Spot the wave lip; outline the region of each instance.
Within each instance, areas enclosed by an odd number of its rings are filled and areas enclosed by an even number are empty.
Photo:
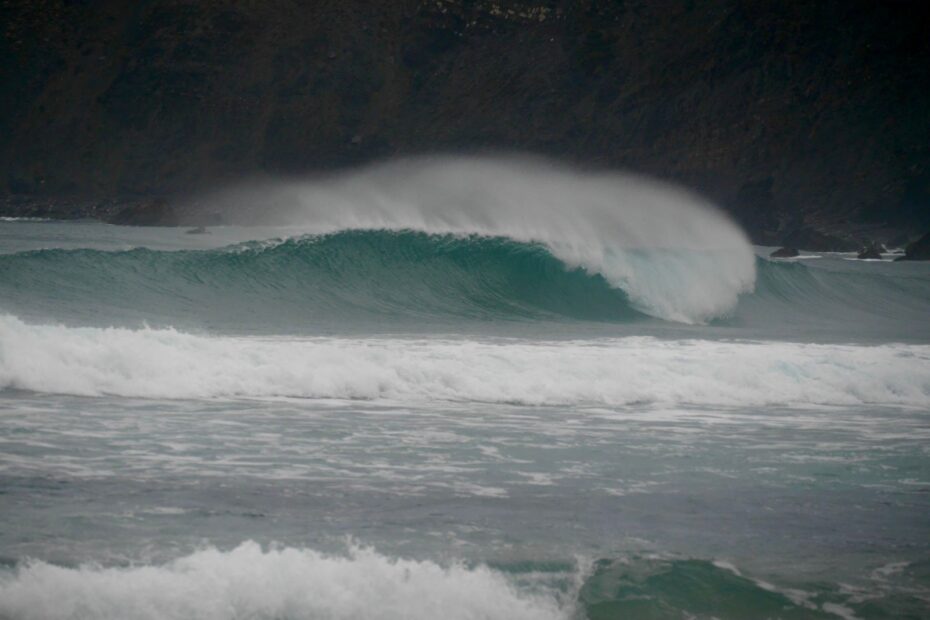
[[[741,294],[752,290],[755,278],[754,254],[744,233],[710,203],[680,188],[634,176],[615,173],[584,173],[537,159],[436,157],[395,161],[325,180],[265,182],[235,187],[200,199],[200,209],[220,210],[247,222],[296,226],[313,235],[352,230],[408,230],[439,235],[472,235],[508,238],[521,243],[540,243],[570,268],[579,268],[604,277],[610,285],[623,290],[637,309],[661,319],[697,324],[730,313]]]
[[[552,594],[520,590],[503,574],[483,566],[468,567],[460,563],[445,567],[428,561],[395,560],[363,548],[351,548],[348,557],[331,556],[304,549],[284,548],[264,550],[255,542],[247,542],[228,552],[208,548],[165,565],[122,568],[79,567],[71,570],[41,562],[30,563],[11,574],[0,574],[0,616],[20,620],[61,620],[223,619],[227,618],[364,620],[368,618],[408,620],[461,619],[555,620],[570,617],[564,605]]]
[[[783,342],[667,341],[644,336],[591,341],[548,342],[325,338],[296,340],[199,336],[170,330],[75,328],[53,325],[29,325],[14,317],[0,315],[0,387],[90,396],[107,395],[152,398],[294,397],[316,399],[362,399],[413,402],[447,401],[549,405],[658,403],[721,406],[830,404],[836,405],[889,404],[926,407],[930,402],[930,346],[893,344],[870,346],[801,344]]]

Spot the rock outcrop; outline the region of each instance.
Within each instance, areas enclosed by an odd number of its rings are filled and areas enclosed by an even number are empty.
[[[908,245],[905,251],[905,255],[895,260],[930,260],[930,231],[918,240]]]
[[[800,252],[795,248],[783,247],[773,251],[770,255],[770,257],[775,258],[791,258],[799,256]]]
[[[884,247],[879,244],[871,243],[862,248],[862,249],[857,256],[858,259],[878,260],[882,259],[882,253],[886,251]]]

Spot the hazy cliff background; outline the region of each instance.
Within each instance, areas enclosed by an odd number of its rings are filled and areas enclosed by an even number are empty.
[[[531,151],[594,167],[622,167],[680,181],[724,205],[758,241],[782,242],[794,235],[919,232],[930,224],[930,41],[920,2],[649,1],[461,1],[262,0],[41,1],[4,0],[0,5],[0,191],[6,212],[63,215],[110,214],[125,204],[175,196],[251,174],[329,170],[396,155],[443,151]]]

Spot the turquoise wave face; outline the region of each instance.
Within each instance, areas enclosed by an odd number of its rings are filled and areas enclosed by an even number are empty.
[[[865,265],[829,258],[812,265],[756,259],[756,290],[742,295],[734,312],[708,326],[678,326],[640,313],[625,291],[600,275],[567,265],[541,244],[520,242],[504,237],[468,236],[401,231],[367,230],[240,244],[207,250],[134,250],[52,249],[0,255],[0,311],[27,318],[99,325],[152,325],[254,332],[335,331],[354,327],[455,326],[472,321],[535,324],[543,321],[604,323],[626,333],[650,333],[662,329],[706,335],[801,337],[924,339],[929,338],[926,316],[930,315],[930,277],[923,265]],[[653,299],[673,298],[682,285],[657,267],[648,284]],[[627,255],[641,273],[648,273],[650,260],[661,266],[670,250],[640,250]]]
[[[757,262],[757,279],[754,294],[743,296],[732,317],[722,323],[732,327],[739,326],[776,331],[773,336],[797,339],[821,338],[829,334],[834,339],[858,341],[864,339],[907,341],[925,341],[930,338],[930,325],[926,318],[930,313],[930,265],[886,262],[878,264],[840,258],[828,258],[808,262],[772,261],[759,258]]]
[[[91,318],[102,313],[147,320],[205,317],[214,323],[301,325],[363,319],[523,319],[562,318],[601,321],[631,321],[644,316],[632,309],[624,292],[610,286],[602,276],[567,267],[542,246],[496,237],[437,235],[413,232],[351,231],[275,242],[251,242],[216,250],[178,251],[135,250],[116,252],[89,250],[43,250],[0,256],[0,289],[6,310],[20,315],[38,310],[58,312],[67,307],[72,318]]]
[[[760,618],[802,619],[908,617],[919,617],[923,612],[922,587],[906,592],[891,588],[881,575],[875,575],[867,590],[849,586],[844,589],[822,583],[796,583],[790,588],[778,588],[766,582],[748,577],[726,563],[692,560],[637,559],[632,561],[601,560],[596,562],[593,573],[582,586],[579,597],[589,620],[605,620],[619,618],[677,619],[682,617],[731,619]],[[898,577],[915,587],[925,577],[929,566],[925,563],[906,566],[907,574]]]

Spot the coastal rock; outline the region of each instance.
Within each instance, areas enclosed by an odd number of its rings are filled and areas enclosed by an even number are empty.
[[[881,244],[870,243],[861,250],[857,256],[858,259],[882,259],[882,252],[887,251]]]
[[[788,247],[783,247],[779,249],[774,251],[770,255],[770,257],[775,258],[790,258],[799,256],[799,252],[796,248]]]
[[[930,231],[919,239],[907,246],[904,256],[897,259],[898,260],[930,260]]]

